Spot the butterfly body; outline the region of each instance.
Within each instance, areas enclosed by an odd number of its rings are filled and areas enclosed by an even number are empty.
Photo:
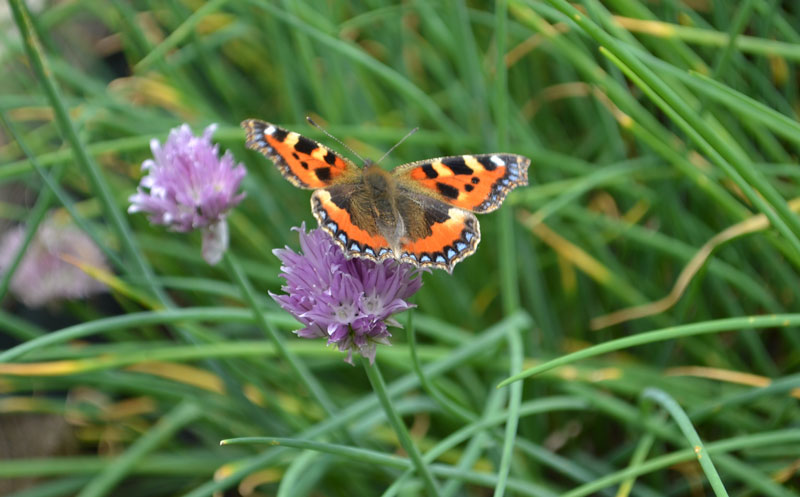
[[[513,154],[492,154],[446,157],[415,162],[400,166],[389,172],[368,161],[362,169],[317,142],[264,121],[250,119],[241,123],[247,134],[247,147],[261,152],[273,161],[284,176],[297,187],[317,190],[311,196],[312,211],[321,228],[326,231],[347,255],[381,261],[391,258],[423,267],[434,267],[452,271],[455,264],[474,252],[480,239],[479,222],[472,212],[482,213],[494,211],[513,187],[527,184],[527,168],[531,159]]]

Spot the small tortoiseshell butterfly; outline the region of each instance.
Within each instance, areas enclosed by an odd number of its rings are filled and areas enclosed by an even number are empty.
[[[297,187],[316,190],[311,197],[312,211],[319,224],[350,258],[354,256],[379,261],[392,258],[421,267],[436,267],[451,272],[455,264],[474,252],[480,239],[479,223],[474,214],[495,211],[513,188],[527,184],[527,170],[531,159],[520,155],[502,153],[445,157],[419,161],[402,165],[389,172],[367,160],[362,169],[316,141],[261,120],[249,119],[241,123],[247,134],[246,146],[263,154],[275,163],[284,177]]]

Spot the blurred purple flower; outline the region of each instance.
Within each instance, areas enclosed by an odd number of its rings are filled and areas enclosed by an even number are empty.
[[[327,337],[329,344],[338,344],[339,350],[349,352],[346,361],[352,364],[352,353],[356,352],[374,362],[377,343],[390,345],[388,326],[402,327],[392,316],[414,306],[406,301],[423,285],[418,269],[390,260],[378,263],[358,258],[347,259],[328,234],[319,229],[306,233],[304,225],[295,229],[299,233],[301,253],[296,253],[287,248],[272,251],[282,262],[281,271],[286,283],[282,288],[284,295],[270,294],[282,308],[294,315],[305,327],[295,332],[299,336],[305,338]]]
[[[188,125],[184,124],[178,128],[172,129],[163,147],[155,138],[150,144],[154,159],[144,161],[141,168],[148,173],[141,181],[136,193],[128,198],[131,203],[128,213],[147,212],[151,223],[165,225],[174,231],[185,232],[195,229],[203,229],[203,257],[210,264],[216,264],[220,260],[228,245],[227,212],[242,200],[244,193],[237,194],[240,184],[247,172],[242,164],[236,164],[229,150],[220,159],[218,145],[213,145],[210,140],[216,128],[216,124],[209,125],[200,137],[194,136]]]
[[[108,290],[104,284],[90,276],[67,260],[78,262],[105,272],[109,271],[104,256],[100,250],[88,236],[73,225],[62,225],[50,219],[41,223],[10,281],[10,289],[27,307],[38,307],[55,300],[80,298]],[[24,226],[18,226],[6,232],[0,239],[0,275],[6,272],[22,243],[25,232]]]

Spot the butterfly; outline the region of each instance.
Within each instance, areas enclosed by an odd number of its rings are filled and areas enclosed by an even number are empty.
[[[511,190],[518,186],[527,185],[527,170],[531,159],[520,155],[501,153],[444,157],[418,161],[398,166],[390,172],[367,160],[363,169],[318,142],[270,123],[255,119],[247,119],[240,124],[246,132],[246,146],[261,153],[275,163],[282,175],[296,187],[315,190],[311,197],[312,212],[322,229],[327,232],[348,257],[359,257],[379,262],[391,258],[420,267],[440,268],[450,272],[458,262],[475,252],[480,239],[479,222],[473,213],[487,213],[497,209]]]

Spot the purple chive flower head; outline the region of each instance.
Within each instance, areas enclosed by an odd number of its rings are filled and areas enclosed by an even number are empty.
[[[62,225],[51,218],[41,223],[11,279],[9,288],[19,300],[29,307],[39,307],[49,302],[58,300],[81,298],[107,290],[106,285],[93,278],[69,261],[86,265],[105,272],[109,271],[103,254],[91,239],[82,231],[73,225]],[[0,238],[0,276],[8,270],[23,242],[25,231],[24,226],[17,226],[4,233]]]
[[[244,166],[236,163],[229,150],[220,159],[218,145],[211,144],[211,137],[216,128],[216,124],[209,125],[200,137],[194,136],[187,123],[172,130],[163,146],[155,138],[150,142],[153,158],[143,162],[142,169],[148,173],[142,178],[136,194],[129,197],[130,202],[129,213],[148,212],[150,223],[168,226],[171,230],[185,232],[195,229],[203,229],[203,256],[210,265],[219,261],[228,245],[227,212],[242,200],[244,193],[237,194],[240,184],[246,173]]]
[[[286,280],[282,295],[270,294],[282,308],[294,315],[305,327],[294,333],[303,338],[326,337],[329,344],[337,344],[340,351],[348,351],[346,361],[352,364],[352,354],[356,352],[369,359],[373,364],[378,343],[390,345],[388,326],[402,327],[392,316],[414,306],[406,301],[421,287],[422,281],[417,270],[409,265],[390,260],[378,263],[358,258],[347,259],[328,234],[319,229],[306,232],[304,223],[298,230],[302,253],[296,253],[288,248],[272,251],[282,261],[280,276]]]

